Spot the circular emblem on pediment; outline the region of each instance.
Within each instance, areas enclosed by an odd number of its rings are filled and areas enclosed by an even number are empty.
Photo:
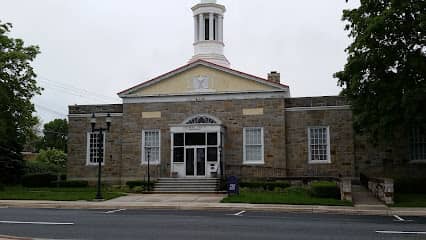
[[[198,90],[205,90],[209,89],[209,80],[208,76],[197,76],[195,77],[194,77],[192,81],[193,81],[193,89],[197,91]]]

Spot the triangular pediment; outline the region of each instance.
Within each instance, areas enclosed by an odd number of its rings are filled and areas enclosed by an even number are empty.
[[[197,61],[189,64],[165,74],[119,93],[119,97],[137,97],[163,95],[180,95],[204,93],[217,93],[240,92],[287,91],[289,86],[273,82],[225,67],[201,60]]]

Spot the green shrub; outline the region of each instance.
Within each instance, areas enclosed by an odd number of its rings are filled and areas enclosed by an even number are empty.
[[[394,189],[395,193],[413,193],[426,194],[426,178],[414,177],[399,177],[394,179]]]
[[[54,184],[53,183],[57,178],[57,176],[49,173],[45,173],[41,174],[32,174],[23,176],[22,181],[22,185],[25,187],[50,187]]]
[[[245,188],[263,190],[270,191],[274,191],[275,188],[279,188],[283,189],[288,187],[290,186],[289,182],[283,181],[277,181],[275,182],[242,182],[238,185],[241,187]]]
[[[3,191],[4,190],[4,186],[0,181],[0,191]]]
[[[305,187],[297,186],[291,186],[287,188],[283,191],[285,194],[294,195],[304,195],[309,194],[309,190]]]
[[[56,169],[55,168],[54,166],[48,163],[34,160],[30,161],[25,161],[24,174],[27,175],[39,174],[50,173],[54,173]]]
[[[54,186],[62,187],[67,188],[83,188],[88,187],[89,184],[88,181],[80,180],[70,180],[68,181],[55,181],[51,184]]]
[[[340,190],[338,184],[334,182],[326,181],[315,181],[317,182],[313,182],[310,184],[310,188],[312,196],[316,197],[325,198],[329,198],[340,199]]]
[[[131,190],[134,192],[138,193],[142,193],[144,190],[145,189],[141,186],[136,186]]]
[[[136,180],[134,181],[127,181],[126,184],[130,189],[134,189],[133,188],[138,186],[142,187],[147,188],[148,184],[148,183],[149,182],[140,180]],[[154,184],[154,182],[152,181],[150,181],[151,190],[153,188]]]

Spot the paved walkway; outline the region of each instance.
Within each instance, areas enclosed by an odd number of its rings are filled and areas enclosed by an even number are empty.
[[[353,202],[355,207],[367,207],[371,208],[380,209],[387,208],[387,206],[376,198],[368,189],[361,185],[352,185],[352,192]]]
[[[121,197],[106,201],[106,203],[129,203],[133,202],[148,203],[195,203],[193,202],[200,203],[218,203],[227,195],[223,194],[129,194],[129,195]]]

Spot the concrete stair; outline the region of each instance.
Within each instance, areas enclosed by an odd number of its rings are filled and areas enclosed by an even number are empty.
[[[153,191],[155,193],[216,193],[219,185],[220,179],[218,178],[159,178],[157,182],[155,183]]]

